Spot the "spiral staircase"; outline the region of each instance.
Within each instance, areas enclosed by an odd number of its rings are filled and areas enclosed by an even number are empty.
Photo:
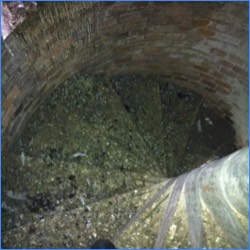
[[[197,167],[235,151],[234,138],[234,131],[228,123],[212,110],[201,96],[186,89],[163,81],[159,76],[120,76],[114,77],[77,75],[74,79],[70,79],[48,97],[36,112],[11,154],[2,156],[2,248],[88,248],[97,238],[108,238],[115,242],[116,246],[121,248],[152,248],[158,246],[171,248],[191,247],[193,243],[189,240],[188,216],[186,210],[185,196],[181,191],[185,174]],[[215,220],[206,206],[202,205],[200,212],[204,229],[206,247],[232,247],[223,230]],[[169,229],[164,228],[162,221],[168,223]],[[173,209],[164,209],[171,203]],[[175,179],[182,174],[183,178]]]

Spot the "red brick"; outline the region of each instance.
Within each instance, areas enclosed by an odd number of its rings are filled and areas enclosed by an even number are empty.
[[[13,60],[13,56],[11,56],[11,55],[7,49],[3,50],[3,48],[2,49],[2,64],[5,68],[5,69],[7,68],[9,64],[11,64]],[[2,45],[4,48],[4,44],[6,43],[2,43]]]
[[[130,47],[131,46],[118,46],[114,48],[114,52],[119,54],[120,53],[124,53],[129,51]]]
[[[130,2],[129,5],[129,9],[132,10],[136,10],[143,9],[147,7],[149,3],[150,2],[147,1],[143,2]]]
[[[19,67],[20,72],[23,73],[25,73],[33,64],[29,61],[31,60],[27,60],[23,62]]]
[[[208,72],[209,70],[209,68],[201,65],[194,65],[193,67],[198,70],[204,72]]]
[[[188,5],[189,4],[187,4],[183,2],[184,3],[173,3],[172,8],[173,11],[170,14],[170,15],[175,21],[180,20],[182,20],[187,17],[190,16]]]
[[[231,77],[235,77],[235,72],[232,71],[227,69],[228,68],[226,68],[222,66],[221,65],[220,71],[221,73],[226,75],[227,76]]]
[[[217,78],[223,78],[223,74],[219,73],[221,72],[215,71],[211,73],[213,74],[212,75]]]
[[[124,56],[126,57],[122,57],[114,58],[115,63],[122,64],[128,63],[131,59],[131,56]]]
[[[137,35],[133,36],[129,35],[127,39],[126,40],[126,44],[133,44],[138,43],[144,40],[144,36],[138,36],[140,35],[136,36]]]
[[[199,32],[198,30],[199,34],[200,34],[206,37],[211,37],[215,36],[216,33],[213,31],[202,28],[200,30],[199,28]]]
[[[236,66],[234,66],[233,69],[236,73],[245,76],[243,77],[248,77],[248,72],[244,70],[240,67]]]
[[[138,30],[139,26],[141,30],[142,29],[147,28],[147,25],[146,20],[136,20],[134,21],[127,22],[125,26],[123,27],[122,28],[123,32],[124,31],[130,32]],[[120,27],[119,25],[118,27]]]
[[[106,8],[111,6],[117,2],[109,1],[102,1],[104,2],[99,2],[100,7],[102,7]]]
[[[245,63],[244,60],[241,59],[235,55],[230,54],[229,56],[229,60],[235,64],[242,65]]]
[[[165,72],[166,68],[166,65],[165,65],[161,63],[149,62],[149,65],[148,65],[151,72],[153,72],[160,73]]]
[[[181,76],[174,76],[174,79],[186,82],[188,81],[188,78]]]
[[[193,26],[198,27],[206,27],[209,23],[209,21],[207,20],[197,19],[193,19],[193,23],[192,21],[193,25]]]
[[[131,59],[131,61],[145,61],[145,59],[146,59],[144,54],[132,54]]]
[[[229,90],[220,86],[217,86],[216,90],[221,93],[227,95],[231,93],[231,90]]]
[[[213,82],[209,81],[205,79],[203,79],[202,78],[201,83],[203,83],[209,87],[212,88],[216,89],[214,88],[216,88],[216,84]]]
[[[170,4],[164,1],[152,1],[151,3],[152,7],[157,7],[161,8],[166,7],[167,4]]]
[[[98,23],[98,27],[100,30],[107,29],[115,25],[116,23],[117,25],[117,19],[113,17],[111,17],[107,18],[108,19],[102,21]]]
[[[199,81],[200,80],[199,76],[195,74],[190,74],[192,75],[188,74],[188,76],[191,82],[192,81]]]
[[[232,68],[235,66],[233,64],[225,60],[219,60],[218,63],[228,68]]]
[[[148,54],[151,55],[157,55],[162,54],[163,50],[163,49],[164,48],[160,47],[156,46],[158,47],[149,47],[144,50],[146,55]]]
[[[129,6],[127,2],[117,2],[109,7],[110,11],[114,13],[115,12],[121,12],[119,11],[126,12],[128,10]]]
[[[3,102],[3,110],[7,110],[13,105],[14,101],[20,93],[20,90],[18,86],[17,87],[17,83],[12,89],[7,95],[7,96]]]
[[[216,90],[213,88],[205,87],[205,90],[211,92],[212,93],[216,93]]]
[[[150,33],[152,34],[147,34],[145,37],[145,41],[155,41],[159,40],[157,41],[164,39],[165,37],[166,36],[162,33]]]
[[[174,25],[172,18],[165,15],[161,15],[156,13],[155,16],[156,14],[155,18],[152,13],[151,15],[147,17],[148,19],[148,25],[152,26],[157,25],[162,26],[160,25],[165,25],[172,26],[172,29],[178,30],[178,27]]]
[[[248,77],[243,77],[240,75],[241,76],[237,77],[239,84],[243,86],[244,90],[246,87],[248,91]]]
[[[132,37],[137,36],[141,36],[142,37],[143,35],[143,38],[148,31],[148,28],[147,27],[143,27],[143,28],[133,30],[129,32],[129,36]]]
[[[118,18],[119,22],[123,23],[124,22],[128,22],[140,19],[142,18],[141,16],[140,11],[135,11],[131,12],[120,14]]]
[[[218,56],[223,57],[227,54],[225,52],[217,48],[211,48],[210,52],[215,55]]]
[[[231,85],[221,80],[217,79],[216,80],[216,84],[226,89],[231,90]]]
[[[2,112],[5,114],[2,114],[2,125],[3,129],[2,132],[4,132],[4,131],[8,126],[12,116],[14,112],[14,105],[12,105],[5,111],[7,112]]]

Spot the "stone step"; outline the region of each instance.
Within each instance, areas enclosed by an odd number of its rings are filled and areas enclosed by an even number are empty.
[[[116,78],[113,82],[113,86],[125,108],[137,127],[138,131],[142,137],[146,144],[149,150],[152,157],[156,159],[160,168],[163,169],[166,164],[165,159],[165,151],[162,138],[163,132],[162,125],[162,121],[161,102],[160,97],[159,84],[156,78],[147,76],[135,76],[121,77],[121,76]]]
[[[173,85],[169,83],[161,83],[160,88],[162,108],[163,139],[164,139],[166,155],[166,165],[168,176],[172,177],[177,176],[186,172],[178,168],[181,157],[185,149],[186,144],[189,138],[189,134],[191,130],[197,115],[200,106],[203,98],[199,95],[189,91],[190,90]]]

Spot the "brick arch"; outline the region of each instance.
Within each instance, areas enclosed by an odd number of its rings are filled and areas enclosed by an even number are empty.
[[[4,149],[12,144],[21,133],[28,120],[47,95],[68,78],[79,72],[94,74],[103,73],[110,75],[123,74],[158,74],[164,80],[184,86],[202,94],[211,104],[217,110],[230,121],[236,130],[238,143],[242,146],[247,144],[248,82],[248,3],[226,2],[217,3],[209,2],[190,3],[156,2],[89,2],[61,3],[42,3],[38,12],[34,13],[7,38],[2,44],[2,140]]]

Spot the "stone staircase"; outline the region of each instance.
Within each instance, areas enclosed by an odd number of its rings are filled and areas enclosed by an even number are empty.
[[[151,248],[158,244],[167,247],[190,247],[190,241],[186,240],[190,230],[187,225],[187,215],[185,211],[185,196],[181,191],[184,184],[181,178],[174,178],[190,171],[208,161],[216,159],[235,151],[234,139],[234,131],[219,115],[214,113],[200,96],[185,89],[161,81],[155,76],[118,76],[110,79],[104,76],[84,76],[78,75],[53,92],[45,101],[31,120],[22,136],[9,155],[3,155],[2,162],[2,247],[7,248],[80,248],[88,248],[97,238],[108,238],[113,240],[118,247],[129,248]],[[215,226],[220,238],[217,243],[210,238],[206,245],[214,247],[232,247],[223,241],[223,233]],[[173,221],[166,239],[161,239],[164,229],[162,221],[167,220],[166,213]],[[176,209],[165,211],[168,203],[175,204]],[[204,205],[200,213],[208,213]]]

